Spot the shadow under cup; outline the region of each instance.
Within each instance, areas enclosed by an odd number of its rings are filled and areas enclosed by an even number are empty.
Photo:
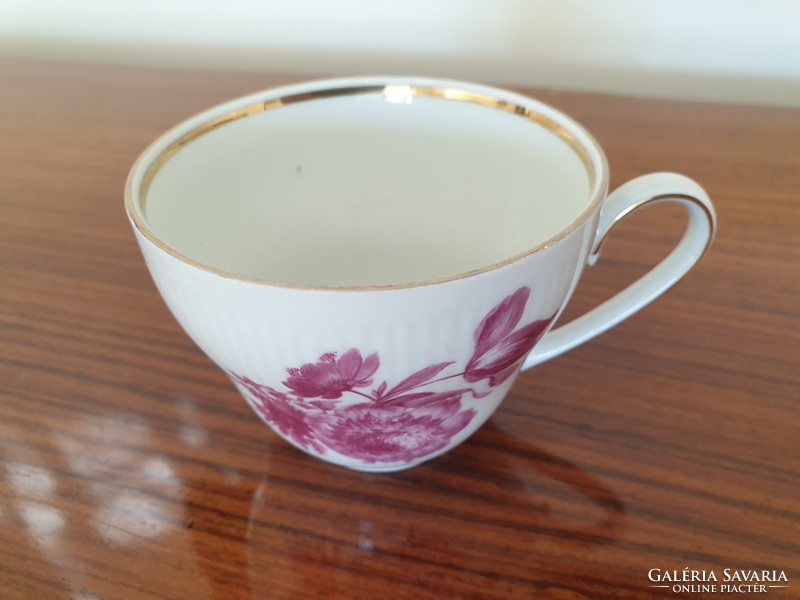
[[[285,440],[313,456],[357,470],[385,472],[407,468],[444,453],[475,432],[499,406],[530,350],[551,326],[575,287],[590,250],[609,178],[604,155],[592,138],[577,124],[549,106],[513,93],[464,83],[434,80],[354,79],[308,83],[264,92],[211,109],[169,131],[144,152],[130,173],[125,203],[148,268],[164,300],[185,331],[228,376],[260,418]]]
[[[588,135],[565,117],[528,99],[525,106],[466,87],[424,84],[366,82],[256,101],[244,100],[210,119],[191,121],[167,142],[150,165],[139,166],[146,171],[133,205],[134,220],[164,246],[191,261],[215,270],[281,285],[330,288],[403,285],[440,280],[479,270],[516,258],[548,242],[584,214],[602,186],[604,159]]]

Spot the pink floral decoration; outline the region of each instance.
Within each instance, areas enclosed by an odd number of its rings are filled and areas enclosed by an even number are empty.
[[[243,385],[254,408],[262,417],[284,435],[294,441],[303,448],[324,452],[325,448],[316,441],[316,431],[321,423],[321,417],[324,412],[324,408],[319,406],[315,407],[311,405],[304,406],[298,403],[297,399],[277,391],[270,387],[258,384],[247,378],[233,374],[234,380]]]
[[[411,410],[401,404],[375,406],[368,403],[361,403],[344,408],[337,412],[337,418],[330,420],[321,428],[320,439],[325,445],[341,454],[369,463],[382,462],[411,461],[433,453],[447,446],[453,437],[467,426],[476,413],[474,409],[460,410],[460,396],[456,396],[453,403],[442,405],[428,406]]]
[[[486,316],[479,325],[474,334],[475,350],[464,371],[464,378],[467,382],[474,383],[487,378],[491,386],[497,386],[514,373],[518,365],[544,333],[550,324],[552,318],[534,321],[514,331],[521,318],[530,293],[529,288],[523,287],[505,299]]]
[[[462,403],[465,395],[477,399],[484,397],[515,372],[526,355],[547,329],[553,318],[534,321],[517,329],[530,295],[529,287],[521,287],[490,311],[479,324],[474,334],[474,352],[462,371],[448,375],[442,375],[454,362],[437,363],[415,372],[392,387],[385,381],[367,393],[380,366],[379,354],[373,353],[364,358],[359,350],[351,348],[339,356],[334,351],[322,355],[317,362],[287,369],[288,377],[283,383],[288,391],[282,392],[231,372],[232,379],[243,387],[248,400],[264,419],[300,447],[323,454],[330,451],[371,464],[380,463],[407,462],[430,455],[448,446],[456,435],[467,427],[478,412],[473,408],[465,408]],[[468,385],[445,391],[418,391],[422,387],[451,379],[459,379]],[[474,387],[482,381],[481,389]]]
[[[292,390],[294,394],[306,398],[322,397],[328,399],[340,398],[343,392],[350,391],[355,388],[369,386],[373,382],[370,378],[375,372],[379,365],[378,355],[374,353],[363,360],[359,351],[354,348],[344,353],[340,358],[336,359],[336,353],[330,352],[321,356],[318,362],[306,364],[299,368],[292,368],[286,369],[290,376],[283,384]]]

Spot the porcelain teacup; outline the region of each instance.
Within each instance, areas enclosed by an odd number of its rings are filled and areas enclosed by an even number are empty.
[[[397,471],[431,459],[465,440],[493,414],[519,372],[587,341],[647,304],[680,279],[709,248],[717,224],[712,204],[700,185],[680,174],[658,173],[636,178],[608,195],[609,170],[602,148],[582,126],[551,106],[514,92],[464,82],[418,78],[370,77],[318,81],[264,91],[215,107],[173,128],[149,147],[133,167],[126,186],[126,208],[151,275],[174,316],[197,345],[224,370],[259,417],[288,442],[318,458],[361,471]],[[676,201],[687,208],[687,232],[669,256],[629,288],[571,323],[553,329],[587,264],[595,263],[611,229],[629,213],[658,201]]]

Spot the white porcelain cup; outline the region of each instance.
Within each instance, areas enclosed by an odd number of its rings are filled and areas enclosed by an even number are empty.
[[[564,352],[616,324],[660,295],[691,268],[711,244],[716,222],[710,199],[697,183],[679,174],[659,173],[636,178],[607,196],[608,166],[600,146],[578,123],[548,105],[509,91],[455,81],[414,78],[357,78],[313,82],[270,90],[229,102],[192,118],[163,135],[143,153],[131,171],[126,188],[126,208],[153,279],[171,311],[192,339],[223,369],[258,415],[289,443],[321,459],[362,471],[397,471],[442,454],[467,438],[495,411],[520,371]],[[573,322],[550,330],[573,292],[585,264],[593,264],[613,226],[636,209],[658,201],[675,201],[687,207],[687,232],[669,256],[629,288]]]

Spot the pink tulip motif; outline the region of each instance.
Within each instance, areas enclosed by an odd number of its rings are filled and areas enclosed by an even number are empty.
[[[522,287],[502,301],[485,316],[474,332],[474,352],[462,371],[446,375],[445,370],[453,371],[454,361],[437,363],[415,372],[392,387],[385,380],[369,391],[380,366],[378,352],[364,357],[358,349],[352,348],[339,355],[335,352],[325,353],[315,362],[287,369],[288,377],[283,383],[287,391],[279,391],[233,373],[229,374],[244,390],[245,396],[256,411],[282,434],[302,448],[324,454],[330,451],[371,464],[377,463],[408,462],[431,454],[449,445],[453,437],[466,428],[478,412],[462,404],[465,397],[479,399],[513,375],[527,354],[547,329],[555,316],[529,323],[517,329],[530,295],[529,287]],[[463,384],[445,392],[420,389],[446,380],[460,380]]]
[[[474,334],[475,350],[464,371],[464,379],[468,382],[473,383],[487,378],[491,386],[499,385],[514,373],[517,367],[550,325],[552,318],[534,321],[515,331],[514,329],[520,321],[531,290],[523,286],[513,294],[507,297],[482,320]]]

